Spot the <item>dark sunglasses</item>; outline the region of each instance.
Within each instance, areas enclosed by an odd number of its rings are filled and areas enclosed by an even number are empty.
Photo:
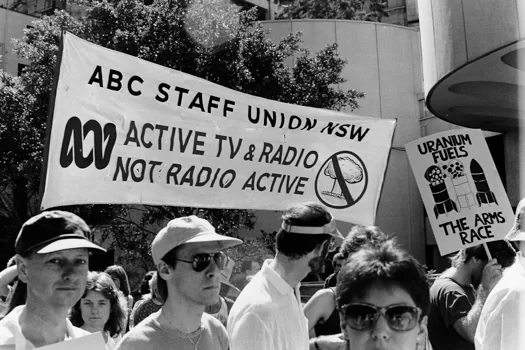
[[[341,306],[340,310],[349,326],[354,329],[362,331],[373,328],[376,324],[380,316],[383,315],[391,329],[398,332],[402,332],[409,331],[415,328],[419,321],[421,310],[420,308],[404,305],[394,305],[380,308],[373,305],[357,303],[352,303]]]
[[[192,264],[193,271],[200,272],[206,269],[209,265],[213,257],[213,259],[219,270],[224,270],[227,260],[226,254],[222,252],[212,254],[208,254],[204,253],[196,254],[192,257],[192,260],[188,260],[176,259],[175,260]]]

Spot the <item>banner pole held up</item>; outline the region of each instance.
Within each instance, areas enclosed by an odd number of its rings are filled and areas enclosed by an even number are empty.
[[[487,245],[487,243],[483,243],[483,246],[487,255],[488,259],[491,260],[492,258],[492,256],[489,249]]]

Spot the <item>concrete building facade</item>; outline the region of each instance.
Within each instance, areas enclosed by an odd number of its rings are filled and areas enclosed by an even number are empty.
[[[0,7],[0,68],[4,71],[12,75],[18,75],[25,65],[29,64],[29,62],[23,58],[19,57],[13,53],[13,48],[12,38],[22,38],[24,34],[23,30],[30,26],[35,17]]]
[[[425,97],[428,110],[422,124],[422,136],[456,128],[478,128],[484,131],[488,145],[500,176],[513,207],[525,196],[525,163],[520,156],[525,146],[525,138],[522,131],[525,118],[525,14],[525,2],[518,0],[495,2],[488,0],[418,0],[418,7],[422,54]],[[427,232],[431,231],[427,222]]]
[[[381,23],[334,20],[287,20],[283,21],[267,21],[263,24],[271,30],[270,37],[277,41],[292,32],[301,31],[305,46],[315,52],[334,42],[338,44],[338,54],[348,62],[341,75],[348,81],[341,85],[340,89],[355,89],[365,93],[366,97],[360,101],[360,108],[353,113],[378,118],[397,119],[397,125],[383,188],[379,204],[376,224],[389,234],[395,235],[400,243],[421,261],[426,261],[426,240],[424,226],[424,210],[416,184],[404,148],[406,143],[421,137],[420,120],[424,116],[423,92],[419,32],[415,29]],[[259,234],[262,229],[271,232],[280,228],[279,213],[273,212],[257,212],[258,218],[256,229],[242,234],[249,236]],[[352,227],[351,223],[339,222],[341,229],[345,234]]]

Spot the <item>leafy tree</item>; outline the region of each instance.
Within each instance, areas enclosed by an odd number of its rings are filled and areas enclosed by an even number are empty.
[[[388,13],[385,11],[386,3],[379,0],[372,0],[368,1],[364,0],[300,0],[294,1],[291,6],[285,8],[283,12],[279,14],[278,19],[336,19],[357,20],[381,22],[382,17],[389,17]]]
[[[254,21],[255,11],[241,12],[221,0],[197,1],[191,7],[185,0],[144,2],[137,0],[94,1],[86,0],[80,3],[85,9],[85,14],[78,20],[63,11],[56,11],[55,15],[36,20],[31,29],[26,29],[24,38],[15,40],[16,52],[31,62],[20,77],[12,77],[0,71],[0,213],[1,237],[12,244],[17,230],[27,217],[36,213],[40,198],[38,192],[49,103],[61,32],[68,31],[93,43],[194,75],[242,92],[284,102],[329,109],[355,109],[364,94],[354,90],[339,90],[336,85],[344,82],[340,74],[346,62],[337,55],[336,45],[330,45],[314,55],[301,46],[300,34],[291,34],[276,43],[271,41],[260,23]],[[128,253],[123,259],[139,260],[144,269],[150,268],[149,245],[159,226],[169,219],[191,213],[198,213],[212,222],[220,232],[235,236],[242,227],[253,228],[255,218],[252,212],[245,210],[224,210],[145,206],[94,205],[68,207],[94,224],[101,223],[105,239],[111,231],[114,246]],[[293,56],[295,63],[292,67],[287,64]]]
[[[256,261],[260,263],[269,258],[274,256],[274,253],[268,249],[263,238],[261,237],[255,237],[257,238],[248,239],[244,240],[243,244],[227,249],[226,253],[230,258],[234,260],[236,264],[235,264],[232,275],[236,274],[240,272],[243,261],[248,260]]]

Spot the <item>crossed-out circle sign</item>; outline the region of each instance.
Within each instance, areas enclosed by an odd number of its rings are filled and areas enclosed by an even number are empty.
[[[366,190],[368,183],[368,175],[366,167],[360,157],[351,151],[341,151],[334,154],[325,161],[319,171],[316,177],[315,188],[318,199],[326,206],[337,209],[342,209],[350,207],[357,203],[363,196]]]

